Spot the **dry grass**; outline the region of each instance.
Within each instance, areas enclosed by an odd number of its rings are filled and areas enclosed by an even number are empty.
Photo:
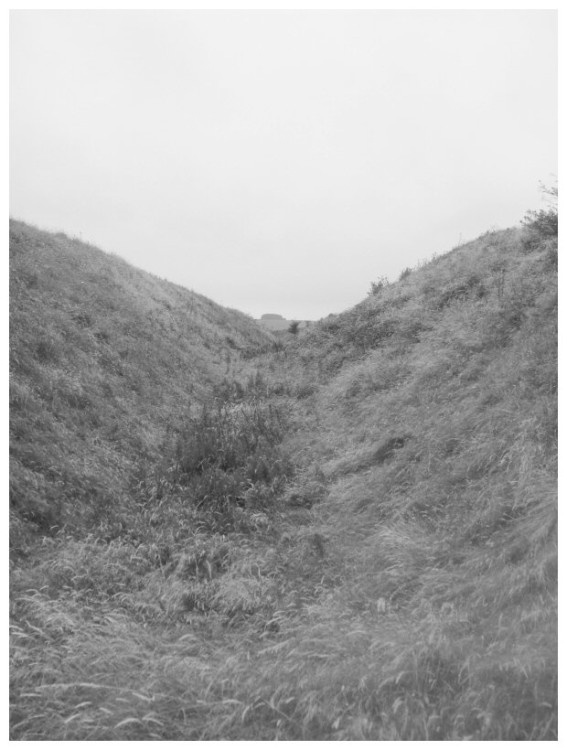
[[[38,328],[39,347],[31,366],[17,344],[14,354],[32,369],[16,370],[12,410],[20,441],[32,455],[16,482],[26,482],[25,500],[51,513],[53,479],[44,467],[80,466],[63,477],[85,506],[73,537],[64,529],[38,543],[21,513],[15,516],[16,539],[25,536],[29,559],[15,558],[12,574],[12,739],[34,740],[557,740],[557,368],[556,265],[550,241],[535,242],[532,229],[490,233],[380,288],[357,307],[310,330],[278,351],[231,366],[250,377],[233,387],[230,374],[218,372],[217,391],[243,404],[273,405],[287,415],[276,449],[295,465],[295,475],[271,494],[254,482],[240,505],[195,508],[184,484],[175,481],[175,446],[182,430],[162,440],[159,461],[148,447],[162,428],[151,403],[120,396],[119,437],[91,458],[73,448],[72,435],[108,434],[110,413],[102,411],[100,426],[90,425],[92,390],[66,360],[80,355]],[[136,454],[150,466],[114,499],[130,527],[106,536],[104,517],[94,520],[87,481],[103,456],[117,487]],[[240,424],[231,418],[221,422],[222,452],[229,453]],[[203,465],[204,437],[189,441],[191,470]],[[172,367],[172,400],[183,387]]]

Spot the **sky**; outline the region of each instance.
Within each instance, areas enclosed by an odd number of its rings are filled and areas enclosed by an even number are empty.
[[[397,279],[401,271],[489,230],[518,224],[528,209],[543,207],[539,183],[553,184],[557,169],[557,13],[551,10],[421,11],[21,11],[10,13],[10,215],[49,230],[64,231],[121,256],[137,266],[249,314],[278,313],[289,319],[315,319],[345,310],[363,299],[377,278]]]

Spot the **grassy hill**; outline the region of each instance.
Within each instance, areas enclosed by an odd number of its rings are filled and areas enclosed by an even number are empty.
[[[267,338],[244,319],[227,347],[217,326],[203,333],[211,352],[188,379],[188,364],[201,351],[194,337],[183,368],[174,357],[184,335],[166,339],[156,300],[154,337],[138,337],[127,386],[101,357],[122,363],[124,306],[109,313],[109,305],[127,299],[132,331],[140,329],[150,294],[171,294],[177,330],[188,332],[190,319],[179,301],[195,297],[90,249],[16,224],[12,273],[14,388],[11,407],[16,555],[12,571],[12,738],[26,740],[552,740],[557,738],[557,287],[557,236],[535,216],[530,226],[491,233],[403,274],[398,283],[375,283],[367,300],[268,351]],[[79,250],[98,270],[90,275],[68,267]],[[70,324],[87,297],[90,325]],[[69,394],[103,400],[107,386],[111,392],[95,410]],[[115,280],[121,292],[94,306]],[[90,279],[90,297],[77,290]],[[126,271],[137,279],[125,288]],[[232,353],[226,369],[221,351]],[[152,391],[155,373],[164,380]],[[191,398],[200,408],[182,408]]]
[[[355,308],[318,326],[298,346],[294,354],[307,370],[302,392],[313,402],[318,419],[318,441],[312,448],[328,481],[329,496],[314,514],[316,530],[325,541],[327,568],[340,571],[341,581],[310,607],[312,624],[278,652],[280,668],[286,675],[302,650],[304,667],[286,686],[287,697],[301,692],[316,701],[316,714],[326,737],[340,739],[551,739],[556,731],[556,609],[557,337],[556,240],[536,237],[525,228],[490,233],[405,275],[397,283],[381,287]],[[303,699],[303,717],[310,713]]]
[[[236,363],[271,344],[271,338],[250,319],[236,311],[224,309],[204,297],[136,269],[119,258],[61,234],[56,236],[15,221],[10,223],[10,406],[12,546],[25,551],[30,531],[46,533],[90,529],[104,524],[107,537],[125,532],[125,511],[132,503],[132,486],[140,480],[141,467],[156,462],[168,434],[210,396],[211,390],[228,376],[234,377]]]

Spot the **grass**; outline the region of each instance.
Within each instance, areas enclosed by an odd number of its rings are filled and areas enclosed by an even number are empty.
[[[141,466],[155,464],[166,440],[205,401],[229,373],[235,381],[247,373],[241,356],[271,346],[272,339],[250,319],[239,313],[222,308],[203,297],[134,269],[123,261],[76,240],[51,235],[17,222],[11,222],[11,284],[10,337],[11,359],[11,506],[18,521],[12,534],[12,549],[26,553],[35,529],[48,534],[64,529],[79,532],[105,522],[108,534],[119,533],[137,509],[126,498],[131,497]]]
[[[117,315],[104,329],[118,340],[82,339],[94,324],[69,318],[77,277],[61,276],[57,302],[41,296],[41,263],[17,260],[14,284],[37,275],[24,296],[14,295],[12,408],[13,480],[16,486],[11,583],[11,738],[19,740],[557,740],[557,241],[529,226],[488,234],[403,275],[397,283],[377,284],[363,303],[275,347],[244,319],[239,336],[224,329],[227,314],[219,310],[215,330],[205,326],[203,340],[213,337],[190,384],[171,361],[178,339],[124,325],[142,284],[155,285],[154,295],[191,295],[131,269],[133,284],[95,315]],[[54,244],[69,242],[17,225],[18,236]],[[217,348],[227,335],[239,343],[228,368]],[[97,371],[100,354],[123,368],[124,375]],[[83,248],[87,258],[113,267],[114,259]],[[137,353],[134,368],[116,352],[126,346]],[[104,387],[112,389],[113,408],[100,403]],[[171,302],[170,315],[185,315]],[[85,312],[94,320],[94,302]]]

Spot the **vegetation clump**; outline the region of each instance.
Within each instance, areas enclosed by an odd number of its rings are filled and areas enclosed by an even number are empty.
[[[558,236],[558,188],[557,183],[549,188],[541,183],[540,187],[542,192],[547,199],[548,207],[544,209],[534,210],[528,211],[522,223],[526,227],[527,231],[524,240],[524,246],[528,249],[532,249],[548,241],[556,241]]]
[[[175,449],[175,462],[172,467],[171,478],[181,487],[187,489],[192,500],[199,507],[204,505],[221,509],[231,505],[246,506],[247,497],[253,496],[257,502],[259,485],[263,486],[263,495],[276,495],[291,472],[291,462],[283,456],[279,447],[285,430],[284,418],[281,410],[277,406],[256,401],[234,402],[217,400],[211,404],[205,404],[199,416],[191,418],[178,437]]]

